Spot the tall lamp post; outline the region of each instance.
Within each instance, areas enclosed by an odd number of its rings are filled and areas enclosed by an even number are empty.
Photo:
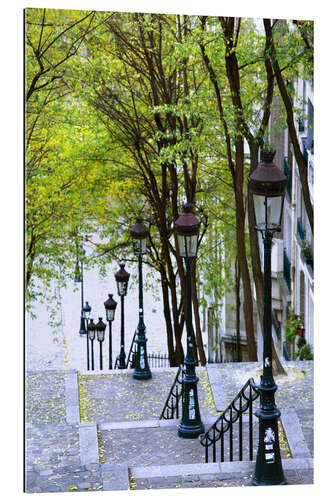
[[[117,302],[113,299],[113,294],[109,294],[107,299],[104,303],[106,314],[106,318],[108,322],[109,326],[109,368],[111,371],[112,367],[112,323],[114,320],[115,314],[115,310],[117,306]]]
[[[121,297],[121,332],[120,349],[120,353],[118,357],[119,362],[117,367],[120,369],[126,369],[126,356],[124,348],[124,297],[126,296],[127,292],[128,283],[130,275],[125,269],[125,264],[121,262],[120,268],[115,275],[115,277],[117,284],[118,295]]]
[[[87,336],[91,342],[91,369],[94,370],[94,355],[93,342],[95,338],[96,332],[96,326],[91,318],[87,328],[88,330],[88,334]]]
[[[84,249],[81,250],[82,255],[80,259],[78,255],[77,257],[74,274],[74,282],[79,283],[81,283],[81,307],[80,324],[80,328],[79,332],[80,336],[85,336],[86,332],[85,318],[83,313],[84,301],[83,277],[83,257],[85,253]]]
[[[133,378],[143,380],[150,379],[152,376],[148,362],[146,345],[147,341],[145,333],[146,329],[144,322],[143,297],[142,261],[142,257],[146,252],[147,245],[148,229],[142,224],[143,220],[141,217],[137,217],[135,225],[129,230],[133,240],[134,255],[138,256],[139,286],[139,322],[137,328],[137,336],[136,340],[137,346],[137,352],[135,360],[135,368],[133,374]]]
[[[285,189],[287,182],[287,178],[273,161],[275,151],[263,151],[261,162],[249,177],[248,182],[249,190],[253,195],[255,215],[255,229],[262,233],[264,248],[264,305],[263,328],[263,374],[258,388],[260,395],[260,409],[255,413],[259,420],[259,440],[255,471],[252,481],[252,485],[277,485],[286,484],[282,466],[278,433],[278,419],[281,413],[275,404],[275,393],[277,389],[273,376],[272,367],[272,292],[271,269],[271,253],[273,234],[281,230],[281,223]]]
[[[192,213],[193,205],[188,203],[184,205],[183,213],[175,222],[175,230],[177,237],[180,255],[185,259],[186,271],[186,321],[187,343],[187,351],[184,363],[185,365],[185,373],[183,381],[182,417],[178,429],[178,436],[185,438],[195,438],[204,432],[204,427],[201,419],[198,398],[197,384],[199,380],[195,372],[195,362],[193,349],[192,332],[192,304],[191,281],[191,268],[193,260],[197,254],[197,247],[200,222]]]
[[[104,340],[105,336],[105,334],[106,324],[103,322],[101,317],[100,316],[98,323],[96,324],[97,340],[99,341],[100,347],[100,370],[103,370],[102,349],[102,344]]]
[[[84,333],[86,335],[87,343],[87,370],[91,369],[90,368],[89,361],[89,345],[88,326],[88,321],[90,314],[91,310],[91,306],[89,305],[87,301],[86,302],[82,309],[81,317],[83,321]]]

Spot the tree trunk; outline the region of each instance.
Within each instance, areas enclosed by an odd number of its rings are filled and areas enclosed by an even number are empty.
[[[240,295],[240,274],[238,257],[236,257],[235,264],[235,283],[236,305],[236,351],[237,361],[240,362],[242,361],[241,345],[240,340],[240,308],[241,304]]]
[[[279,64],[275,50],[270,19],[264,19],[264,23],[266,36],[271,42],[271,48],[270,57],[274,71],[275,76],[279,89],[287,114],[287,123],[291,141],[293,145],[294,152],[299,171],[302,188],[304,202],[312,233],[314,229],[313,214],[313,208],[310,197],[308,182],[307,166],[300,148],[295,127],[293,110]]]

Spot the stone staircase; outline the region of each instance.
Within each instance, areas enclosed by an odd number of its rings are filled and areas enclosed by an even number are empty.
[[[249,484],[254,470],[254,462],[242,462],[204,463],[204,449],[197,439],[182,439],[177,436],[178,420],[158,420],[159,416],[176,369],[152,369],[153,377],[150,381],[134,381],[131,370],[79,373],[75,370],[36,372],[27,372],[26,413],[26,492],[84,491],[216,486],[237,486]],[[296,410],[284,409],[281,419],[292,457],[283,459],[283,465],[289,484],[312,481],[313,460],[306,444]],[[219,412],[228,400],[228,395],[216,390],[222,383],[214,366],[199,369],[199,400],[203,423],[207,429],[216,419]]]

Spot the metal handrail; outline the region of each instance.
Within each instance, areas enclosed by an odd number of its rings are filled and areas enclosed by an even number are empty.
[[[209,450],[212,450],[212,461],[217,462],[217,448],[216,443],[220,440],[220,462],[225,462],[225,435],[229,430],[229,461],[233,461],[233,425],[238,421],[239,425],[238,429],[239,449],[239,461],[243,461],[243,414],[248,411],[249,417],[249,460],[253,460],[253,402],[259,397],[259,392],[254,382],[253,378],[250,378],[239,392],[232,402],[228,406],[224,412],[220,415],[216,421],[208,430],[205,434],[199,436],[200,444],[205,447],[205,462],[209,463]]]
[[[179,418],[179,406],[180,398],[182,401],[183,395],[183,382],[185,371],[184,365],[180,365],[168,395],[164,406],[159,419],[168,419]]]
[[[133,368],[135,364],[136,348],[135,350],[136,345],[135,343],[135,339],[137,335],[137,330],[135,330],[132,340],[127,358],[126,367],[127,369],[130,362],[131,360],[131,364],[130,367]]]

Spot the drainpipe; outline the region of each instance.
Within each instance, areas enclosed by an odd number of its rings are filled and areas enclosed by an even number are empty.
[[[292,188],[291,211],[291,231],[292,235],[291,248],[291,309],[293,313],[295,312],[296,300],[296,278],[295,274],[296,270],[296,240],[297,222],[296,199],[297,187],[296,172],[297,170],[295,158],[293,155],[292,170]]]

